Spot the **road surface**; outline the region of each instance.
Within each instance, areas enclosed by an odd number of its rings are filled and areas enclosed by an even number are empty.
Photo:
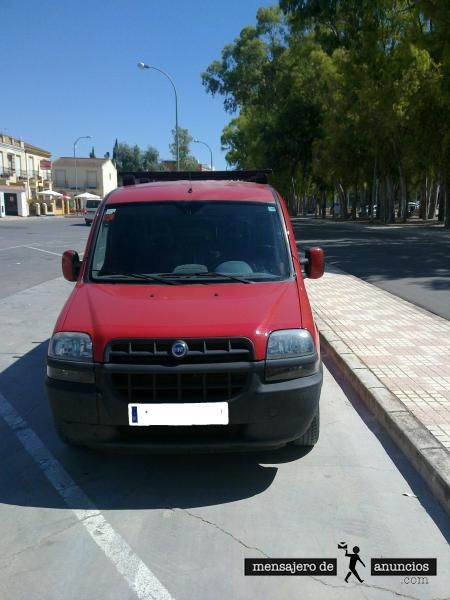
[[[47,342],[59,309],[73,285],[58,277],[60,244],[82,250],[87,228],[77,227],[62,219],[46,225],[30,221],[34,247],[55,250],[49,261],[38,266],[42,252],[36,251],[34,271],[17,269],[21,283],[0,299],[0,446],[3,459],[0,471],[0,599],[5,600],[155,599],[198,600],[290,599],[295,598],[389,600],[394,597],[443,600],[450,597],[449,547],[450,523],[408,463],[340,379],[339,374],[326,369],[322,400],[322,427],[320,441],[310,453],[294,448],[276,452],[250,454],[171,456],[105,453],[71,449],[61,444],[53,429],[43,387]],[[337,558],[337,577],[244,577],[245,557]],[[405,581],[403,577],[371,577],[369,560],[376,557],[437,557],[438,576],[419,582]],[[352,578],[345,583],[348,561],[336,545],[343,541],[358,547],[366,567],[358,566],[363,585]],[[24,247],[20,258],[28,256]]]
[[[392,225],[388,226],[338,222],[327,220],[309,218],[293,220],[296,239],[300,248],[310,245],[317,245],[324,248],[327,263],[332,263],[345,271],[449,320],[450,318],[450,230],[433,227]]]

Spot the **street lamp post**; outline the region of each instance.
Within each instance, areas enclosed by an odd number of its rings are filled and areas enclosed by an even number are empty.
[[[92,139],[92,136],[88,135],[84,135],[86,136],[81,136],[76,139],[73,144],[73,155],[75,162],[75,197],[77,194],[78,187],[77,172],[77,160],[76,151],[77,143],[82,139]]]
[[[180,169],[179,146],[179,140],[178,117],[178,100],[177,91],[174,83],[171,77],[163,70],[159,68],[152,65],[148,65],[142,62],[138,62],[137,66],[142,69],[153,69],[161,73],[166,76],[169,80],[173,88],[175,96],[175,133],[176,151],[176,155],[177,171],[181,170]]]
[[[194,139],[193,142],[195,143],[199,143],[204,145],[209,149],[210,153],[210,164],[211,172],[213,169],[213,156],[211,148],[207,143],[197,139]]]

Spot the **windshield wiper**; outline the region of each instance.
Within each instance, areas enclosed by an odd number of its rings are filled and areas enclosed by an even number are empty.
[[[155,281],[166,284],[171,285],[176,285],[175,282],[157,275],[153,275],[137,273],[129,272],[120,272],[116,273],[108,273],[99,277],[111,278],[122,277],[130,279],[137,279],[149,281]]]
[[[207,271],[191,272],[189,271],[181,272],[182,271],[168,274],[164,274],[165,278],[171,276],[177,278],[181,278],[183,279],[192,277],[209,278],[207,277],[222,278],[248,284],[254,282],[250,280],[240,276],[234,275],[213,271]]]

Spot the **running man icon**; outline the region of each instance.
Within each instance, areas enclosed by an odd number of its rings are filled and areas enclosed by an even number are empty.
[[[348,583],[349,578],[352,574],[357,578],[360,583],[364,582],[357,573],[356,568],[358,561],[365,567],[364,563],[359,556],[359,552],[360,550],[358,546],[353,546],[353,553],[348,553],[347,548],[345,548],[345,556],[350,557],[349,566],[349,571],[345,578],[345,582]]]

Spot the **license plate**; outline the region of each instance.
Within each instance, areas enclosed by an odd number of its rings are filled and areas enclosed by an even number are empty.
[[[198,425],[226,425],[229,423],[228,402],[219,402],[215,403],[182,403],[160,404],[128,404],[129,426],[170,425],[179,426]]]

